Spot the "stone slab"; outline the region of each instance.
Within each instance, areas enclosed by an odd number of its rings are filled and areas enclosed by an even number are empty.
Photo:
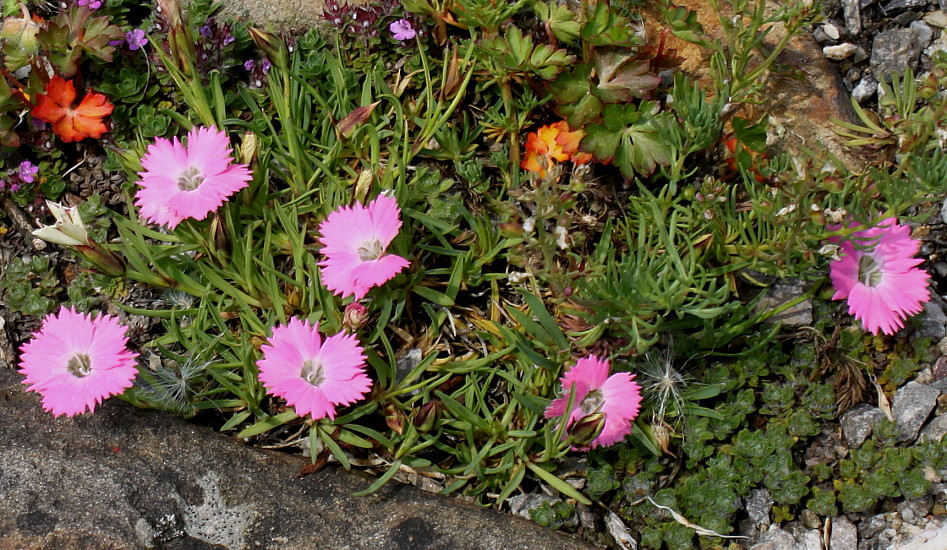
[[[422,492],[411,486],[391,484],[367,498],[351,496],[371,483],[371,477],[333,467],[300,478],[300,469],[310,462],[303,457],[253,449],[216,432],[156,412],[138,410],[114,398],[104,403],[92,414],[55,418],[41,409],[38,395],[24,391],[19,374],[12,369],[0,369],[0,504],[0,550],[31,548],[94,548],[99,550],[141,548],[186,549],[221,549],[258,548],[288,550],[301,549],[524,549],[575,550],[591,548],[584,543],[525,520],[450,498]]]

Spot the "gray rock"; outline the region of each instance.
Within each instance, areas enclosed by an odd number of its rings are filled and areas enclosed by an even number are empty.
[[[752,491],[750,496],[746,501],[746,510],[752,524],[761,531],[766,529],[770,524],[770,512],[774,502],[767,488],[759,488]]]
[[[841,423],[844,438],[847,445],[851,448],[857,448],[869,437],[875,424],[885,418],[884,413],[878,408],[863,403],[856,406],[848,411],[842,416]]]
[[[936,417],[932,420],[921,430],[920,437],[927,441],[941,441],[946,434],[947,436],[947,414],[943,414]]]
[[[947,14],[942,10],[937,10],[926,13],[921,19],[930,25],[941,28],[947,27]]]
[[[629,533],[626,527],[618,515],[609,510],[605,520],[606,530],[613,539],[620,550],[637,550],[638,546],[637,542]]]
[[[781,306],[803,294],[805,290],[804,283],[800,280],[779,281],[768,289],[767,293],[760,301],[757,306],[757,311],[768,311]],[[812,325],[812,301],[807,299],[766,320],[767,323],[781,323],[785,327],[789,328]]]
[[[893,11],[922,7],[926,7],[928,3],[928,0],[893,0],[884,6],[882,9],[886,14],[890,14]]]
[[[861,103],[867,100],[877,92],[880,82],[871,75],[867,75],[859,81],[859,82],[852,91],[851,95],[857,102]]]
[[[934,388],[915,382],[910,382],[898,390],[894,397],[892,405],[892,413],[901,433],[898,439],[900,441],[913,441],[917,436],[920,429],[935,406],[940,392]]]
[[[814,529],[801,534],[798,538],[794,550],[824,550],[822,533],[818,529]]]
[[[862,29],[861,20],[861,6],[859,0],[842,0],[843,12],[847,30],[854,35],[859,35]]]
[[[795,542],[791,550],[824,550],[822,542],[823,538],[819,529],[813,528],[807,528],[804,524],[797,522],[791,522],[786,525],[786,530],[793,535]]]
[[[884,530],[887,525],[887,521],[884,515],[876,515],[859,522],[858,529],[859,536],[862,540],[872,538],[880,534]]]
[[[554,504],[562,501],[562,499],[551,496],[541,493],[523,493],[525,494],[516,495],[508,499],[508,503],[511,513],[529,520],[531,517],[529,512],[547,503]]]
[[[922,50],[930,45],[934,32],[929,24],[922,20],[915,20],[910,23],[910,29],[916,31],[916,40]]]
[[[869,59],[869,55],[862,46],[856,46],[855,52],[852,58],[852,63],[858,64],[868,59]]]
[[[932,293],[931,298],[925,305],[924,310],[921,316],[921,325],[913,336],[916,338],[926,338],[930,339],[932,343],[937,343],[947,335],[945,331],[945,326],[947,326],[947,314],[945,314],[945,303],[937,294]]]
[[[857,550],[858,534],[855,525],[844,516],[833,517],[829,546],[829,550]]]
[[[263,26],[272,25],[275,30],[302,29],[312,28],[322,21],[321,15],[324,8],[324,0],[220,0],[221,8],[219,15],[225,18],[230,18]],[[355,1],[356,4],[367,3]]]
[[[749,547],[749,550],[792,550],[795,545],[795,539],[791,534],[777,526],[773,524],[768,532],[763,535],[758,542]]]
[[[799,513],[799,520],[807,529],[817,529],[821,527],[822,521],[816,513],[806,507]]]
[[[873,73],[878,77],[890,78],[891,74],[901,75],[909,68],[914,68],[917,64],[921,52],[930,42],[930,33],[912,26],[908,28],[898,28],[886,31],[876,35],[873,42],[870,63]]]
[[[424,493],[410,486],[388,485],[371,496],[355,497],[351,494],[368,486],[372,478],[331,466],[322,471],[301,477],[300,470],[310,462],[302,457],[253,449],[215,432],[151,411],[141,411],[113,398],[99,406],[94,414],[56,419],[41,410],[39,395],[24,392],[19,373],[7,368],[0,371],[0,488],[0,548],[230,548],[310,549],[445,548],[457,549],[508,548],[581,549],[589,546],[522,519],[484,509],[458,500]]]
[[[898,543],[891,547],[891,550],[938,550],[947,548],[947,525],[938,523],[929,525],[925,530],[915,535],[908,540]]]
[[[786,530],[774,524],[755,544],[750,546],[748,550],[824,550],[820,531],[816,529],[807,529],[797,522],[787,523]]]
[[[897,510],[903,522],[910,525],[917,525],[930,511],[932,503],[930,499],[926,498],[918,498],[904,501],[897,504]]]
[[[833,38],[830,34],[827,33],[825,29],[825,25],[816,28],[813,32],[813,37],[820,45],[824,45],[833,43],[838,37]]]
[[[941,32],[939,37],[932,42],[929,47],[928,47],[922,52],[929,57],[933,57],[935,55],[939,52],[943,51],[947,51],[947,33]]]

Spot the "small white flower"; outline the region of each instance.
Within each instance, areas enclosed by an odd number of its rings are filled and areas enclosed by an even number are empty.
[[[553,232],[557,238],[557,246],[561,249],[565,250],[565,249],[569,248],[568,233],[565,227],[557,225]]]
[[[825,208],[825,214],[829,222],[833,224],[840,224],[846,219],[848,215],[846,210],[842,209],[834,210],[830,208]]]
[[[47,200],[47,206],[57,221],[51,226],[45,226],[31,232],[37,237],[51,243],[69,246],[91,246],[87,231],[76,207],[65,207],[57,203]]]
[[[791,204],[779,210],[776,214],[777,217],[781,217],[793,212],[797,209],[797,204]]]
[[[832,259],[836,261],[840,260],[838,252],[839,252],[840,246],[835,244],[826,244],[819,249],[818,254],[831,257]]]

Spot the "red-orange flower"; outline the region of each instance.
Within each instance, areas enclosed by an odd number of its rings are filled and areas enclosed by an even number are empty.
[[[521,164],[522,168],[545,177],[547,169],[551,168],[555,162],[562,162],[570,160],[578,164],[586,163],[591,160],[590,154],[578,152],[579,143],[585,135],[584,129],[570,132],[567,121],[561,121],[541,127],[537,132],[528,133],[526,147],[526,155]]]
[[[729,134],[723,138],[725,139],[724,144],[731,155],[726,160],[726,164],[729,171],[735,173],[738,169],[736,154],[737,144],[737,138],[734,134]],[[757,182],[761,183],[766,180],[759,170],[760,160],[765,160],[766,156],[744,146],[743,150],[748,152],[752,161],[752,165],[749,171]]]
[[[56,75],[47,83],[46,94],[37,94],[37,103],[32,112],[36,118],[53,124],[53,131],[65,142],[77,142],[87,137],[98,138],[108,130],[102,119],[112,113],[114,107],[105,95],[95,92],[88,92],[77,107],[73,107],[76,97],[76,91],[72,81],[67,81]]]

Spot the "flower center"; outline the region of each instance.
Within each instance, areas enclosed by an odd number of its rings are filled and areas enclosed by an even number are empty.
[[[372,240],[357,249],[361,261],[370,261],[378,259],[383,254],[384,250],[379,240]]]
[[[300,375],[303,379],[314,386],[318,386],[326,380],[324,369],[320,361],[316,360],[306,360],[301,370]]]
[[[597,412],[601,407],[604,402],[604,397],[601,391],[596,389],[589,392],[580,405],[580,408],[585,415],[588,415]]]
[[[89,375],[91,371],[91,361],[88,355],[79,353],[72,357],[67,364],[67,371],[71,374],[78,378],[83,378]]]
[[[203,183],[204,179],[199,169],[195,167],[190,167],[178,177],[178,187],[183,191],[190,191],[195,189]]]
[[[869,255],[864,255],[859,258],[858,280],[867,287],[875,287],[881,283],[883,276],[882,264],[875,258]]]

